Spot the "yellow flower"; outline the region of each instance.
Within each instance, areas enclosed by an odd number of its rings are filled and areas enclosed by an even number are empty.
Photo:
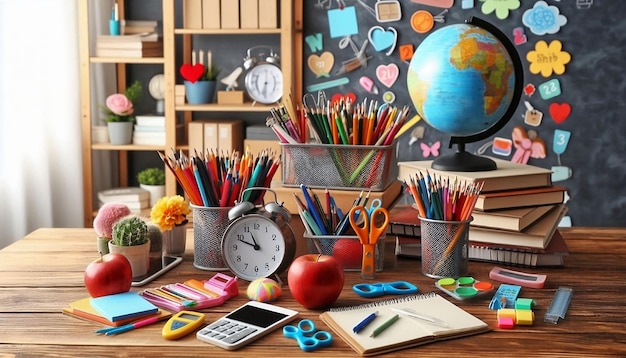
[[[179,195],[168,197],[164,197],[158,200],[158,202],[152,207],[150,216],[153,223],[154,223],[163,231],[171,230],[175,225],[184,225],[187,221],[186,217],[191,211],[188,204],[183,197]]]

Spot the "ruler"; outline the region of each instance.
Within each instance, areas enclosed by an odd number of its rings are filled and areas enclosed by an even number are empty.
[[[556,292],[545,315],[544,322],[552,323],[557,325],[559,318],[564,319],[573,294],[573,289],[568,287],[559,287]]]

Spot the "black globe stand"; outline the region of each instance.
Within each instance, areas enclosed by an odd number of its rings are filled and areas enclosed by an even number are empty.
[[[433,169],[445,171],[473,172],[497,170],[497,166],[494,161],[487,157],[475,155],[465,151],[465,143],[457,143],[457,151],[453,154],[441,156],[434,160],[431,165]]]

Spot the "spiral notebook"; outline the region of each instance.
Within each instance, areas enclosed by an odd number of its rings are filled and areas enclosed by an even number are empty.
[[[320,318],[339,336],[358,353],[362,356],[367,356],[385,353],[419,345],[486,332],[491,329],[487,324],[436,293],[431,292],[417,295],[403,296],[386,300],[372,302],[356,306],[342,307],[333,308],[320,314]],[[391,308],[407,309],[433,317],[446,323],[448,327],[441,327],[400,313],[400,318],[381,333],[374,337],[370,337],[373,331],[396,314]],[[353,333],[353,328],[367,316],[377,311],[379,315],[362,330],[358,333]]]

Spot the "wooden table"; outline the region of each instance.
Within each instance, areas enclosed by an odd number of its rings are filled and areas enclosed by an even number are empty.
[[[83,272],[88,263],[98,257],[93,229],[39,229],[19,241],[0,251],[0,355],[109,356],[211,356],[329,356],[357,356],[336,334],[331,347],[311,353],[303,353],[293,341],[282,336],[282,332],[277,331],[237,351],[226,351],[202,342],[190,335],[176,342],[161,338],[161,323],[112,337],[96,336],[93,332],[102,326],[63,315],[60,310],[71,301],[88,297],[83,281]],[[393,356],[426,356],[441,357],[460,356],[501,357],[542,356],[569,357],[626,356],[626,321],[623,304],[626,292],[626,229],[573,228],[561,230],[571,250],[564,268],[522,269],[527,272],[548,274],[548,280],[544,289],[523,288],[521,297],[533,298],[537,301],[535,325],[518,326],[511,330],[497,329],[495,312],[487,308],[490,297],[467,302],[452,301],[489,324],[494,330],[485,334],[430,344],[395,352]],[[386,281],[404,279],[416,284],[423,293],[436,290],[433,280],[422,275],[417,260],[394,258],[392,246],[387,246],[384,271],[377,274],[377,280]],[[188,249],[183,264],[143,288],[183,281],[190,278],[209,279],[214,273],[193,268],[193,240],[189,234]],[[566,317],[556,325],[543,322],[545,311],[559,286],[573,287],[574,295]],[[291,296],[285,285],[284,294],[276,304],[301,311],[301,318],[313,319],[320,329],[328,329],[318,316],[321,311],[303,309]],[[362,281],[358,273],[350,272],[346,274],[345,287],[335,305],[352,305],[366,301],[352,292],[351,286]],[[214,320],[245,302],[246,281],[240,280],[240,295],[219,307],[207,310],[209,320]],[[470,262],[471,273],[477,280],[487,280],[492,264]]]

